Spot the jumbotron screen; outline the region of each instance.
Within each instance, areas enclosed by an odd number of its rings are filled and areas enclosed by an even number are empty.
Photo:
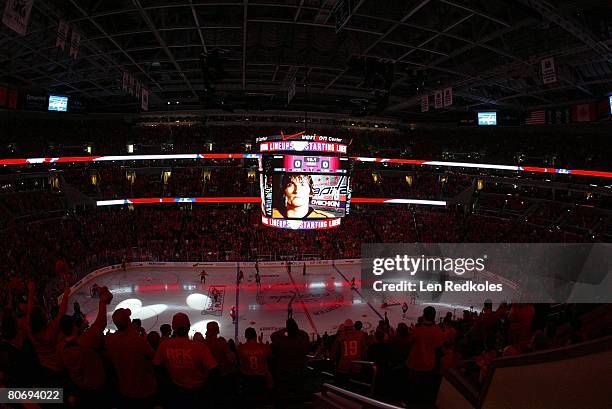
[[[481,126],[492,126],[497,125],[497,113],[495,112],[478,112],[477,115],[478,121],[478,125]]]
[[[53,95],[49,95],[48,110],[50,111],[67,112],[68,101],[68,97]]]
[[[351,193],[350,184],[350,176],[352,163],[348,157],[332,156],[331,152],[347,152],[342,140],[337,138],[332,143],[319,140],[326,137],[314,136],[319,141],[312,139],[303,146],[301,137],[312,138],[308,135],[297,135],[297,139],[277,141],[266,138],[260,141],[264,151],[271,150],[276,152],[263,154],[260,160],[260,181],[262,204],[262,221],[268,226],[296,229],[324,229],[338,226],[341,218],[349,214]],[[279,149],[287,153],[276,153]],[[284,145],[276,145],[279,141]],[[296,146],[300,150],[293,150]]]
[[[320,219],[344,217],[348,213],[350,196],[349,158],[333,158],[337,164],[323,166],[335,166],[331,168],[324,168],[320,165],[331,159],[329,157],[309,156],[303,157],[305,163],[319,163],[312,167],[304,164],[299,168],[294,167],[288,168],[277,166],[292,160],[297,161],[293,155],[275,155],[271,158],[263,158],[263,171],[261,175],[263,211],[266,216],[277,219]],[[324,169],[324,173],[317,172]],[[297,162],[291,165],[298,166]]]

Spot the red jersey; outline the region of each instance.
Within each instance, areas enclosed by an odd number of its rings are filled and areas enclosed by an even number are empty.
[[[80,337],[72,337],[61,340],[58,344],[58,356],[65,367],[68,371],[71,381],[78,387],[85,390],[96,390],[102,387],[106,380],[106,376],[102,358],[96,350],[100,343],[91,343],[85,338],[89,338],[86,334]]]
[[[339,354],[339,360],[337,366],[337,371],[346,373],[350,371],[351,361],[360,360],[364,357],[366,346],[364,332],[351,330],[340,334],[337,340],[337,351]]]
[[[235,355],[231,351],[228,344],[226,340],[221,338],[206,338],[204,342],[209,349],[220,369],[221,375],[225,375],[230,372],[235,361]]]
[[[152,364],[152,360],[154,356],[154,352],[146,339],[138,335],[135,331],[130,330],[128,331],[119,331],[106,335],[106,344],[107,354],[115,370],[118,380],[119,389],[122,395],[131,398],[145,398],[154,394],[157,388],[157,383]]]
[[[306,357],[310,344],[308,334],[300,329],[296,336],[292,337],[286,335],[284,330],[274,332],[271,336],[272,343],[277,349],[278,371],[283,374],[301,374],[305,366]]]
[[[410,342],[411,346],[407,362],[407,367],[416,371],[421,371],[426,372],[435,370],[435,360],[436,350],[442,347],[445,337],[443,332],[436,326],[432,324],[430,325],[417,326],[413,329],[410,336]]]
[[[217,366],[217,364],[208,348],[204,343],[191,340],[186,337],[180,337],[176,338],[172,338],[160,344],[154,358],[153,363],[156,365],[163,365],[166,369],[173,383],[182,388],[191,389],[202,387],[208,378],[209,371]]]
[[[240,370],[243,375],[258,376],[265,376],[268,372],[267,360],[271,353],[270,349],[267,345],[259,343],[254,340],[252,341],[247,341],[246,343],[239,345],[237,349],[240,360]]]
[[[54,371],[62,371],[62,364],[58,355],[57,349],[60,339],[59,322],[54,320],[43,330],[34,335],[31,336],[31,341],[38,356],[40,364],[44,367]]]
[[[525,345],[531,340],[531,328],[533,319],[535,315],[535,307],[531,304],[513,304],[508,317],[510,322],[509,331],[510,338],[513,344],[518,345]]]

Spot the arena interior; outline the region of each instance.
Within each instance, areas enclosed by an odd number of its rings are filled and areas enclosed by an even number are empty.
[[[612,0],[222,0],[215,2],[192,0],[1,0],[0,37],[0,295],[4,301],[0,325],[0,408],[252,408],[603,409],[612,407],[612,153]],[[429,255],[463,261],[460,271],[439,266],[426,276],[398,268],[393,280],[382,257],[398,249],[426,262]],[[485,253],[482,268],[471,269],[460,251]]]

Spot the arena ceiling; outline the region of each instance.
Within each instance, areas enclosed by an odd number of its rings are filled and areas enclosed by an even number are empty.
[[[26,36],[21,36],[0,24],[0,85],[18,87],[26,92],[41,91],[72,96],[86,101],[91,110],[135,112],[140,108],[136,100],[122,91],[122,73],[126,70],[150,90],[150,110],[168,110],[168,100],[186,107],[241,109],[286,109],[420,117],[420,94],[451,86],[454,90],[454,106],[437,113],[485,108],[517,110],[558,105],[599,98],[612,91],[612,15],[609,0],[344,0],[351,8],[347,23],[337,31],[335,14],[336,0],[235,1],[159,0],[35,0]],[[58,23],[61,19],[83,35],[77,60],[55,48]],[[559,82],[543,86],[540,76],[540,59],[555,56]],[[297,95],[287,104],[287,88],[295,77]],[[206,55],[206,71],[200,55]]]

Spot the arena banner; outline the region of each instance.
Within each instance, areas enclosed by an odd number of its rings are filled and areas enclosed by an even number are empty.
[[[8,94],[8,105],[7,103],[8,108],[12,109],[16,109],[18,104],[18,91],[16,90],[10,90]]]
[[[144,88],[142,88],[141,91],[141,109],[144,111],[148,111],[149,99],[149,93],[148,89]]]
[[[607,243],[418,243],[414,244],[363,244],[362,249],[362,290],[371,300],[390,295],[405,297],[416,296],[422,301],[460,305],[481,303],[488,299],[495,303],[507,302],[524,303],[612,303],[612,244]]]
[[[290,82],[289,82],[287,94],[287,104],[290,104],[296,93],[296,77],[294,76]]]
[[[71,37],[71,42],[70,47],[69,56],[75,59],[76,59],[80,48],[81,38],[81,34],[73,29]]]
[[[428,112],[429,110],[429,95],[425,95],[421,96],[421,112]]]
[[[3,87],[0,86],[0,107],[2,107],[6,106],[7,94],[7,88]]]
[[[131,75],[129,75],[128,78],[128,92],[130,95],[134,95],[135,87],[135,78]]]
[[[584,104],[575,105],[571,107],[571,122],[591,122],[597,120],[597,111],[596,104],[592,103],[586,103]]]
[[[541,60],[541,72],[542,80],[543,84],[549,84],[556,83],[557,81],[556,65],[555,64],[554,57],[549,57]]]
[[[448,87],[443,90],[444,95],[443,96],[443,106],[445,107],[449,107],[453,105],[453,91],[452,87]]]
[[[59,48],[63,51],[65,48],[66,43],[68,38],[68,34],[70,27],[65,21],[59,21],[58,25],[56,43],[54,47]]]
[[[442,108],[443,104],[443,94],[442,90],[436,90],[434,94],[434,105],[435,109],[439,109]]]
[[[25,35],[27,28],[33,3],[34,0],[7,0],[6,2],[2,21],[5,25],[21,35]]]

